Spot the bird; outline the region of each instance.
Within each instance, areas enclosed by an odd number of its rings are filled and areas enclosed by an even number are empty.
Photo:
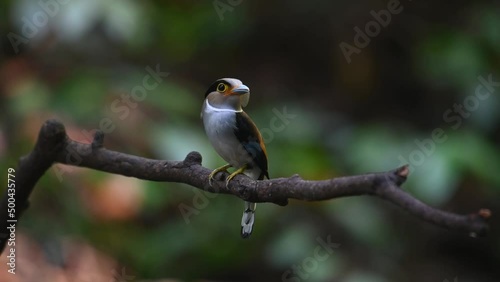
[[[201,116],[206,134],[215,151],[228,163],[214,170],[209,174],[209,185],[211,186],[215,175],[220,172],[227,172],[228,167],[237,169],[226,178],[226,188],[235,176],[239,174],[244,174],[252,179],[258,180],[269,179],[268,169],[267,154],[261,133],[248,114],[244,112],[242,108],[248,105],[251,90],[238,79],[232,78],[221,78],[212,83],[205,94],[205,99],[202,107]],[[241,225],[241,236],[246,239],[251,235],[255,218],[256,203],[245,201],[245,207],[242,218]]]

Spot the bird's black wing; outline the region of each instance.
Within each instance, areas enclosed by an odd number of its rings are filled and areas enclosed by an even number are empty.
[[[269,180],[267,158],[267,154],[265,146],[261,135],[256,126],[250,118],[245,112],[241,111],[236,113],[236,124],[235,135],[242,145],[244,149],[251,157],[253,161],[261,170],[261,175],[259,176],[259,180],[263,180],[265,175]]]

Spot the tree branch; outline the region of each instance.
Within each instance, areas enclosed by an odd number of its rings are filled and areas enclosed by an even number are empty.
[[[153,181],[184,183],[200,189],[214,193],[232,194],[244,200],[255,202],[269,202],[285,206],[290,198],[308,201],[317,201],[356,195],[370,195],[379,197],[395,204],[424,220],[446,228],[483,236],[488,230],[487,218],[492,214],[488,209],[482,209],[477,213],[466,215],[460,215],[435,209],[416,199],[401,189],[400,185],[404,183],[409,172],[408,166],[403,166],[392,171],[336,178],[318,181],[303,180],[297,175],[287,178],[256,181],[244,176],[237,175],[227,188],[225,184],[226,173],[218,173],[212,187],[208,183],[208,176],[211,171],[201,165],[202,157],[198,152],[190,152],[183,161],[169,161],[149,159],[117,152],[103,148],[104,135],[100,132],[96,133],[92,144],[84,144],[69,139],[61,122],[54,120],[48,120],[43,124],[33,151],[28,155],[20,159],[16,173],[16,182],[15,201],[16,207],[15,220],[19,218],[22,212],[28,205],[28,198],[40,177],[55,163],[60,163],[83,167]],[[12,220],[8,212],[8,195],[6,191],[0,204],[0,235],[0,251],[4,248],[9,235],[8,220]]]

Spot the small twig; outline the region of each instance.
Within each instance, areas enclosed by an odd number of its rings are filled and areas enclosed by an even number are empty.
[[[73,141],[67,137],[63,124],[55,120],[47,120],[41,128],[36,145],[30,154],[21,158],[16,173],[16,192],[15,197],[17,207],[27,207],[28,198],[40,177],[55,163],[60,163],[89,168],[101,171],[153,181],[184,183],[200,189],[214,193],[231,194],[250,202],[269,202],[285,206],[290,198],[307,201],[328,200],[341,197],[361,195],[373,195],[389,201],[427,221],[443,227],[478,235],[485,235],[488,229],[487,219],[491,216],[491,212],[485,208],[471,215],[460,215],[433,208],[416,199],[401,189],[400,185],[404,183],[409,173],[408,166],[403,166],[392,171],[336,178],[318,181],[303,180],[297,175],[287,178],[256,181],[244,176],[237,175],[227,188],[224,181],[228,174],[222,173],[218,174],[211,187],[208,182],[208,176],[211,171],[201,165],[202,157],[198,152],[190,152],[183,161],[169,161],[149,159],[109,150],[102,147],[104,136],[102,132],[97,132],[91,145]],[[6,193],[0,204],[0,229],[4,235],[0,234],[0,250],[4,248],[7,240],[8,198]],[[19,210],[16,219],[21,215]]]

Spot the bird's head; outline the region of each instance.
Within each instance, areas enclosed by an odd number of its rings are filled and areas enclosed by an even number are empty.
[[[223,78],[215,81],[208,89],[205,95],[205,99],[207,99],[211,106],[222,109],[226,109],[239,110],[247,105],[249,100],[250,92],[249,88],[240,81],[240,80],[232,78]]]

